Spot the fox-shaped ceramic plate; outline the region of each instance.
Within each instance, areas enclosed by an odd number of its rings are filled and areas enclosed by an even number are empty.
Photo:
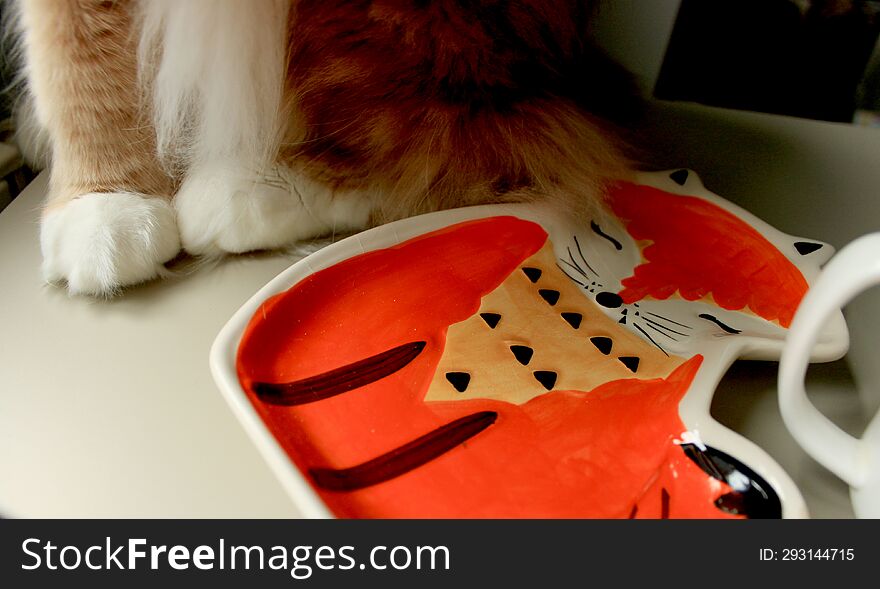
[[[828,244],[786,235],[705,189],[693,171],[677,170],[643,174],[610,190],[606,209],[583,223],[535,205],[491,205],[430,214],[385,225],[335,243],[298,262],[269,283],[235,314],[216,340],[211,357],[212,371],[222,391],[305,517],[797,518],[808,516],[803,499],[790,478],[762,449],[716,422],[708,413],[713,392],[728,367],[738,358],[777,360],[796,307],[832,251]],[[840,313],[826,327],[812,360],[825,362],[844,355],[849,341]]]

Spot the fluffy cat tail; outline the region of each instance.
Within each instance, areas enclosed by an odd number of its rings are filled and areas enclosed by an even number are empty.
[[[151,111],[156,133],[158,154],[168,171],[177,172],[214,161],[232,159],[259,172],[274,161],[284,131],[282,105],[287,58],[289,0],[261,0],[257,3],[238,0],[149,0],[140,4],[139,74],[147,107]]]
[[[595,214],[609,186],[632,175],[633,163],[627,156],[628,148],[608,126],[568,101],[555,98],[531,101],[518,105],[508,113],[489,111],[470,117],[467,124],[461,124],[456,117],[436,125],[432,133],[414,133],[403,156],[385,159],[374,156],[376,174],[370,177],[372,191],[389,196],[376,203],[375,220],[382,222],[435,210],[497,202],[543,202],[577,218],[588,218]]]

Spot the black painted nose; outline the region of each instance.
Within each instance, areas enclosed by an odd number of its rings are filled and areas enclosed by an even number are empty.
[[[623,303],[622,298],[617,294],[609,292],[599,292],[596,297],[596,302],[602,306],[609,308],[619,308]]]

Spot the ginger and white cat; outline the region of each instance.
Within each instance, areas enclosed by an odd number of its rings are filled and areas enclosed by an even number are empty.
[[[620,114],[632,102],[626,77],[590,46],[587,36],[592,0],[495,0],[482,2],[398,0],[212,0],[17,0],[28,95],[51,143],[51,177],[41,229],[45,279],[65,283],[70,292],[105,296],[165,273],[164,265],[182,250],[202,257],[281,247],[297,241],[438,209],[488,202],[544,199],[577,213],[594,207],[608,181],[628,175],[628,166],[609,124],[596,117]]]

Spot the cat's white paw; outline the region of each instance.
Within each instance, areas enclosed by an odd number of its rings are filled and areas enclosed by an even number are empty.
[[[57,209],[44,213],[41,228],[42,267],[44,278],[50,282],[66,281],[70,293],[105,296],[114,294],[120,287],[141,283],[161,275],[164,269],[163,264],[173,258],[180,250],[180,242],[173,208],[167,200],[130,193],[91,193],[80,196]]]
[[[257,175],[229,162],[198,167],[190,172],[174,199],[184,249],[192,254],[208,256],[278,248],[335,231],[362,229],[369,220],[370,203],[356,199],[331,199],[328,190],[305,184],[295,174],[285,168],[275,169],[268,175]]]

